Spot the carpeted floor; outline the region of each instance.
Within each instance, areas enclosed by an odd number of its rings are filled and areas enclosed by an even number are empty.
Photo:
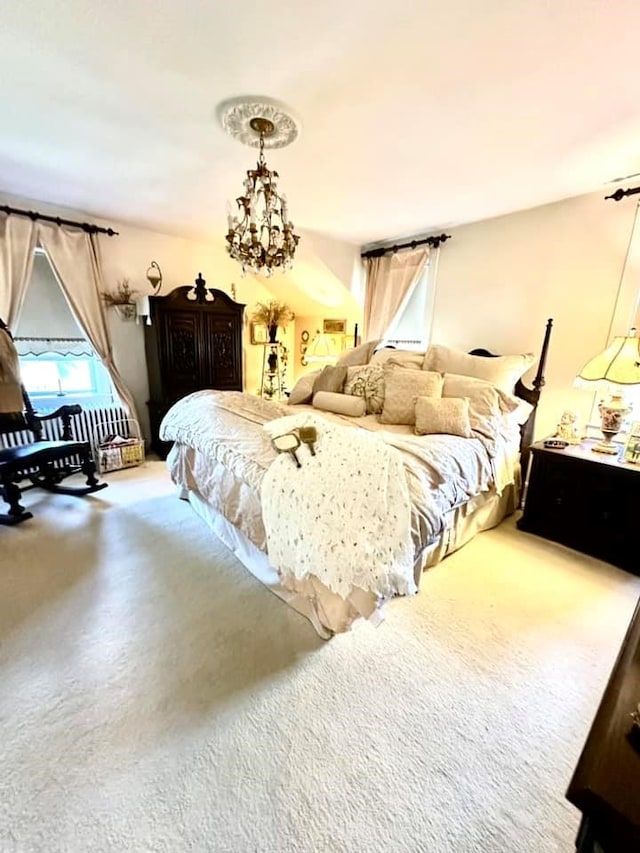
[[[211,535],[187,504],[176,500],[162,462],[109,475],[110,489],[82,500],[31,492],[27,497],[36,517],[17,528],[0,528],[0,849],[5,853],[100,851],[301,851],[311,853],[426,851],[430,853],[545,853],[571,850],[579,816],[563,796],[640,591],[638,578],[518,531],[511,521],[477,539],[425,575],[419,597],[391,602],[379,629],[365,624],[324,644],[308,623],[260,585]]]

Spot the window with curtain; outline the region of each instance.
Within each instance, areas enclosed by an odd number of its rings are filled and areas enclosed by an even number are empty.
[[[389,344],[404,349],[421,351],[426,349],[429,344],[434,293],[432,258],[427,263],[423,272],[411,291],[407,294],[396,315],[391,322],[383,338],[383,345]]]
[[[36,408],[42,412],[52,410],[64,404],[80,403],[86,409],[113,405],[117,399],[110,377],[77,323],[43,250],[36,250],[32,274],[21,315],[13,332],[20,360],[22,380]]]

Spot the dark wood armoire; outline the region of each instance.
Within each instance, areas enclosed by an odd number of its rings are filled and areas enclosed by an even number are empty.
[[[150,395],[148,403],[151,432],[151,448],[164,458],[170,448],[170,443],[160,441],[159,430],[162,419],[172,404],[190,393],[203,389],[242,390],[242,334],[244,305],[236,302],[222,291],[208,287],[199,273],[194,287],[179,287],[167,295],[150,297],[150,325],[145,325],[145,345]]]

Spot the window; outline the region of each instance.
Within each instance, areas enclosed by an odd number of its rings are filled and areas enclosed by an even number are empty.
[[[61,405],[79,403],[85,408],[105,407],[114,404],[114,393],[110,377],[98,358],[94,355],[77,355],[48,352],[41,355],[28,354],[20,356],[22,380],[36,409],[41,412],[57,408]],[[18,347],[25,342],[18,340]]]
[[[384,336],[382,345],[389,344],[404,349],[421,351],[426,349],[429,344],[435,291],[435,268],[437,263],[430,259],[427,264],[421,276],[406,297],[388,328]]]
[[[79,403],[85,408],[105,407],[113,404],[117,399],[110,377],[77,323],[44,251],[36,249],[32,275],[22,313],[14,331],[16,347],[20,358],[22,381],[38,411],[43,412],[56,409],[61,405]]]

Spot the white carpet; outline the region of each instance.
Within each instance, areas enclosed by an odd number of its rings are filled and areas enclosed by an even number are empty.
[[[83,500],[32,492],[26,498],[36,517],[16,528],[0,528],[0,849],[5,853],[100,851],[327,851],[400,851],[522,853],[572,850],[579,816],[563,797],[640,590],[638,578],[515,530],[512,521],[482,535],[425,576],[418,598],[391,602],[381,628],[363,625],[324,644],[308,623],[254,580],[174,493],[161,463],[147,463],[143,468],[109,475],[110,489]]]

